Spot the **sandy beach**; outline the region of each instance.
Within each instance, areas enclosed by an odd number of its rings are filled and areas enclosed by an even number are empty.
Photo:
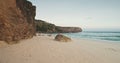
[[[120,63],[120,43],[108,42],[96,41],[92,40],[76,39],[72,39],[72,42],[59,42],[54,40],[54,37],[44,36],[36,36],[31,39],[23,40],[18,43],[19,44],[8,45],[4,43],[0,42],[0,63]]]

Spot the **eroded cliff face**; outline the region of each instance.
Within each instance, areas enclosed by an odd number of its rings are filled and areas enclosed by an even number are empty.
[[[0,0],[0,40],[9,42],[13,41],[17,41],[23,39],[25,39],[33,37],[34,34],[35,36],[35,22],[34,22],[36,7],[32,5],[32,3],[26,0]]]

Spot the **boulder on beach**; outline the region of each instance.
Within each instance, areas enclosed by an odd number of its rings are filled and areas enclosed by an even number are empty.
[[[68,37],[61,34],[57,34],[59,35],[56,35],[55,39],[56,41],[65,42],[70,42],[71,40],[72,39]]]

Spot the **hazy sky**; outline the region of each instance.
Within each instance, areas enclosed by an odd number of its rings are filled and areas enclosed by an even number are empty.
[[[37,19],[39,19],[44,20],[48,22],[53,23],[60,26],[76,26],[84,28],[120,28],[120,0],[30,0],[35,6],[36,4],[37,10],[36,20]]]

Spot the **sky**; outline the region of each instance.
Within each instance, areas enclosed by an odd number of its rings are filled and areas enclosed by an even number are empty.
[[[120,0],[28,0],[30,1],[37,7],[36,10],[36,19],[40,19],[48,22],[51,23],[55,24],[59,26],[69,26],[80,27],[84,29],[89,28],[89,29],[92,28],[102,28],[106,29],[109,28],[113,28],[113,29],[115,28],[120,29]]]

